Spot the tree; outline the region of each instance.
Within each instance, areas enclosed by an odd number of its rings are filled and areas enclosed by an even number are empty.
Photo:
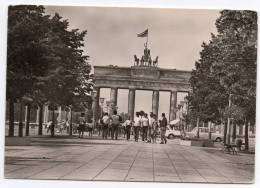
[[[44,6],[28,6],[22,5],[20,6],[9,6],[8,29],[7,61],[7,86],[6,95],[10,105],[9,130],[9,136],[14,136],[14,104],[18,99],[21,101],[22,97],[31,95],[31,91],[33,91],[33,87],[37,81],[37,76],[41,76],[44,72],[46,65],[44,58],[44,53],[46,49],[41,45],[41,41],[45,38],[45,34],[48,30],[48,26],[45,24],[49,16],[44,15]]]
[[[236,105],[237,109],[241,109],[244,113],[239,116],[243,116],[247,126],[247,121],[253,124],[255,123],[256,95],[256,56],[257,50],[256,46],[257,40],[257,16],[256,12],[250,11],[229,11],[225,10],[221,12],[221,16],[217,19],[216,24],[219,34],[219,44],[223,45],[218,45],[222,52],[221,62],[220,60],[214,63],[213,67],[215,75],[219,76],[221,84],[232,97],[232,104]],[[248,132],[245,136],[245,142],[247,150],[248,148]]]
[[[210,42],[207,44],[203,43],[202,45],[203,49],[200,55],[200,60],[196,63],[196,67],[192,73],[190,82],[192,87],[192,92],[189,100],[194,109],[204,120],[217,121],[220,119],[226,119],[223,112],[231,111],[238,111],[243,114],[239,116],[234,116],[236,122],[241,122],[241,117],[243,117],[245,123],[249,121],[252,125],[255,121],[256,75],[256,58],[257,26],[257,16],[256,12],[250,11],[244,11],[224,10],[220,12],[220,16],[216,21],[216,25],[218,33],[217,35],[212,35]],[[232,105],[228,108],[228,98],[232,97]],[[230,113],[228,113],[231,118]]]
[[[80,32],[78,29],[68,30],[69,23],[56,13],[53,17],[45,14],[43,6],[10,6],[9,10],[8,45],[7,88],[7,97],[10,101],[10,121],[9,135],[13,137],[13,104],[15,100],[20,99],[25,96],[33,99],[34,103],[38,104],[41,110],[40,117],[39,134],[41,134],[43,105],[48,101],[53,111],[57,105],[66,106],[73,105],[75,97],[80,98],[88,102],[91,101],[89,93],[91,91],[93,84],[89,78],[90,66],[88,62],[88,56],[83,54],[84,39],[86,31]],[[53,123],[54,121],[54,110],[53,112]]]
[[[75,106],[75,101],[77,105],[82,101],[87,102],[91,101],[91,96],[88,94],[91,90],[93,85],[89,79],[90,65],[86,61],[88,60],[88,56],[83,55],[83,50],[80,48],[84,46],[84,38],[86,34],[86,31],[80,32],[76,29],[74,30],[68,31],[68,26],[69,24],[67,20],[62,20],[62,18],[56,13],[54,17],[50,21],[50,30],[48,34],[48,43],[51,43],[52,49],[51,49],[48,57],[49,61],[49,67],[48,72],[45,77],[41,77],[42,83],[42,90],[44,91],[45,95],[51,106],[53,106],[52,110],[54,111],[56,107],[60,105],[65,106]],[[54,135],[54,126],[53,126],[52,135]],[[53,123],[55,122],[53,114]]]

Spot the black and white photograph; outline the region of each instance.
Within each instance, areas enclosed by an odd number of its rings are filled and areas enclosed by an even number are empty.
[[[4,132],[4,179],[91,181],[136,182],[235,184],[253,184],[255,180],[256,100],[257,68],[257,52],[258,16],[256,11],[247,9],[202,9],[146,7],[123,7],[93,6],[37,5],[8,5],[6,60],[6,92]]]

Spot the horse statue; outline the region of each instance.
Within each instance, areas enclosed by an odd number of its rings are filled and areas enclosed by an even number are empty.
[[[136,55],[134,55],[134,60],[137,66],[139,66],[139,57],[138,59]]]
[[[158,64],[158,55],[155,60],[153,62],[153,66],[157,66]]]

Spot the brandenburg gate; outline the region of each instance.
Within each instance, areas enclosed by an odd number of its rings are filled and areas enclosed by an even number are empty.
[[[94,66],[94,77],[95,89],[97,93],[94,103],[94,109],[98,109],[100,92],[100,88],[111,88],[110,101],[117,105],[117,101],[118,89],[129,89],[128,100],[128,113],[132,119],[134,118],[135,102],[135,90],[148,90],[153,91],[152,100],[152,112],[158,116],[159,100],[159,91],[167,91],[171,93],[170,98],[170,107],[169,111],[170,119],[171,120],[175,119],[176,115],[177,92],[189,92],[190,88],[189,81],[190,75],[190,71],[182,71],[171,69],[164,69],[152,66],[138,66],[137,65],[130,67],[104,66]],[[150,101],[144,101],[148,103]]]
[[[133,121],[134,116],[135,106],[135,94],[136,90],[146,90],[153,91],[152,100],[152,107],[151,111],[158,117],[159,101],[159,91],[166,91],[170,92],[170,99],[169,120],[173,120],[176,118],[177,92],[190,92],[190,86],[189,81],[191,73],[190,71],[184,71],[173,69],[164,69],[158,67],[158,55],[153,62],[150,53],[150,49],[147,48],[147,42],[146,42],[144,51],[144,55],[139,59],[135,54],[134,57],[134,65],[130,67],[120,67],[111,65],[109,66],[94,66],[94,88],[96,91],[96,96],[93,103],[93,109],[95,114],[99,108],[100,88],[111,88],[110,100],[116,107],[117,103],[118,89],[129,89],[128,98],[128,113]],[[150,101],[144,101],[148,103]]]

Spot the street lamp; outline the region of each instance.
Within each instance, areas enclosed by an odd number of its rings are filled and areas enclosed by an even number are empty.
[[[99,101],[100,99],[101,109],[101,117],[103,117],[103,109],[104,99],[106,98],[100,98]]]
[[[184,107],[180,104],[178,105],[179,113],[180,124],[179,128],[180,126],[183,131],[184,131],[184,129],[182,125],[182,107]]]
[[[95,125],[96,121],[95,123],[96,109],[96,103],[97,91],[93,90],[92,93],[93,104],[92,108],[93,114],[93,122],[92,120],[93,126],[93,130],[95,130]]]

